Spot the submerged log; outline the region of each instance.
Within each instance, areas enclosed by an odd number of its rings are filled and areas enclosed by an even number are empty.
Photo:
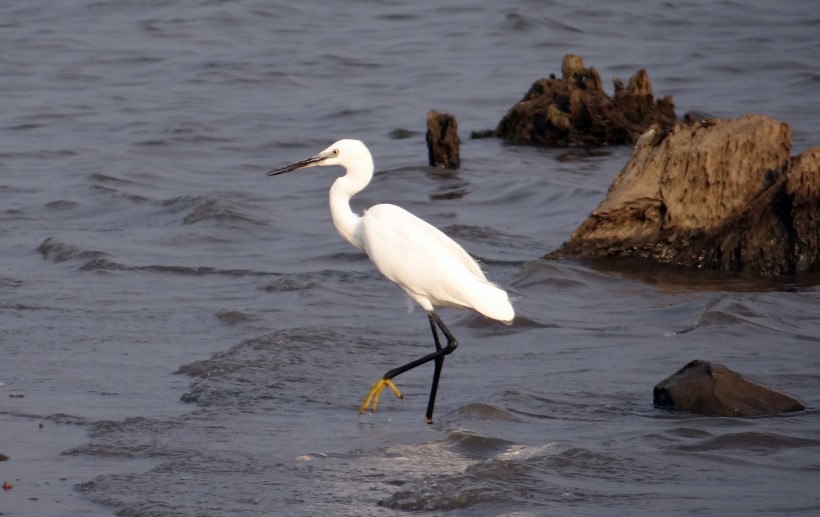
[[[690,362],[678,371],[655,386],[653,392],[653,401],[656,406],[670,408],[713,416],[756,416],[805,410],[805,406],[795,398],[765,386],[751,382],[738,373],[731,370],[724,365],[696,360]]]
[[[451,169],[457,169],[460,165],[460,140],[457,133],[458,127],[455,117],[449,114],[443,114],[432,109],[427,115],[427,125],[426,140],[428,148],[428,161],[430,166],[441,167]]]
[[[634,143],[651,124],[656,124],[664,130],[672,126],[676,119],[672,98],[667,96],[655,102],[647,71],[641,69],[630,78],[626,86],[618,79],[614,79],[614,97],[610,98],[603,90],[600,76],[594,68],[586,68],[581,57],[567,54],[562,61],[562,76],[560,80],[552,76],[535,82],[521,100],[509,110],[490,135],[478,134],[473,136],[493,136],[507,140],[559,146],[610,145]]]
[[[790,158],[792,132],[788,124],[760,115],[748,115],[735,120],[702,120],[690,126],[679,123],[666,135],[653,133],[657,128],[648,130],[638,141],[628,163],[612,183],[605,198],[563,245],[546,258],[573,256],[587,258],[632,257],[673,265],[706,269],[742,271],[765,276],[789,275],[820,270],[820,147],[811,148],[796,158]]]

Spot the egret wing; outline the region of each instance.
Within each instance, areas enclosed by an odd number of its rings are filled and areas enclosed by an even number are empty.
[[[362,234],[366,252],[382,274],[400,286],[424,308],[431,311],[434,305],[446,305],[476,308],[475,291],[483,286],[499,290],[487,280],[476,261],[457,243],[435,227],[399,207],[392,205],[375,205],[364,214],[362,222]]]

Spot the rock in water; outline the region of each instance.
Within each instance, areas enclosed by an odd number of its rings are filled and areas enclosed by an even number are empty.
[[[559,80],[553,76],[536,81],[522,99],[510,109],[491,134],[473,134],[477,137],[493,136],[507,140],[558,146],[612,145],[634,143],[650,125],[655,124],[667,131],[676,121],[672,99],[668,96],[655,101],[647,72],[641,69],[632,76],[626,86],[618,79],[614,79],[614,95],[611,99],[603,90],[600,76],[593,67],[586,68],[581,57],[569,54],[562,60],[562,76]]]
[[[426,140],[428,148],[428,161],[430,166],[441,167],[452,169],[457,169],[460,165],[460,140],[457,133],[458,127],[455,117],[449,114],[444,114],[431,110],[427,115],[427,125]]]
[[[819,268],[820,260],[820,146],[815,146],[795,158],[790,164],[785,187],[785,197],[790,201],[791,209],[785,216],[791,219],[791,225],[793,229],[793,248],[790,253],[795,273],[806,272]]]
[[[585,258],[638,258],[666,264],[703,269],[742,271],[765,276],[789,275],[820,270],[820,147],[811,148],[796,158],[790,158],[792,132],[788,124],[760,115],[748,115],[735,120],[701,120],[692,125],[676,124],[667,135],[658,127],[651,128],[639,138],[628,163],[612,183],[605,198],[562,246],[546,257],[575,256]]]
[[[805,406],[793,397],[752,382],[721,364],[714,364],[700,360],[693,360],[677,372],[656,385],[653,391],[653,398],[655,406],[672,408],[712,416],[755,416],[805,410]]]

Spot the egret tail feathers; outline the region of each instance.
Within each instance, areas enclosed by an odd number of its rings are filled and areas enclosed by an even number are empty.
[[[510,301],[508,294],[503,289],[488,281],[475,280],[474,289],[475,294],[472,298],[471,302],[474,309],[486,317],[509,324],[513,321],[515,314],[514,309]]]

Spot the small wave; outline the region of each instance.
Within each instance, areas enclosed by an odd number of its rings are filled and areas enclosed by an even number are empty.
[[[112,185],[139,185],[139,183],[129,180],[120,178],[106,174],[102,173],[94,173],[90,175],[90,179],[95,183],[99,184]]]
[[[98,193],[110,195],[119,199],[123,199],[139,204],[151,201],[149,198],[141,194],[126,191],[125,189],[145,188],[146,186],[134,181],[129,180],[102,173],[95,173],[88,176],[91,183],[91,188]]]
[[[755,321],[761,318],[762,315],[754,309],[751,301],[739,300],[734,297],[726,296],[721,296],[706,304],[705,309],[696,322],[696,327],[722,327],[729,328],[739,326],[748,326],[763,329],[765,325],[761,325]]]
[[[537,287],[545,289],[560,291],[570,291],[584,289],[589,289],[597,283],[605,279],[596,271],[571,263],[540,259],[526,261],[512,283],[515,288],[522,289]]]
[[[126,265],[110,259],[106,256],[92,258],[79,268],[83,271],[129,271],[152,272],[169,274],[199,276],[220,275],[235,277],[262,275],[268,275],[268,273],[259,272],[245,269],[223,269],[206,266],[151,265],[141,266]]]
[[[541,25],[538,20],[532,17],[522,15],[516,12],[509,12],[504,15],[503,29],[512,32],[526,32],[538,27]]]
[[[27,131],[37,129],[44,126],[43,124],[33,123],[23,123],[16,125],[10,126],[8,129],[11,131]]]
[[[175,126],[167,128],[162,132],[167,135],[169,143],[188,144],[211,144],[231,142],[231,139],[215,135],[215,129],[211,126],[206,124],[193,122],[184,122]]]
[[[112,188],[104,185],[92,185],[92,189],[102,194],[107,194],[117,198],[124,199],[139,204],[148,202],[151,200],[144,196],[132,193],[124,192],[116,188]]]
[[[208,199],[195,207],[183,220],[183,224],[194,224],[202,221],[213,220],[222,223],[249,223],[257,225],[263,225],[267,223],[253,219],[243,214],[236,209],[217,200],[212,199]]]
[[[499,438],[484,436],[475,432],[463,429],[457,429],[450,432],[447,437],[447,443],[457,451],[469,457],[477,457],[481,458],[507,450],[513,444],[506,440]]]
[[[503,421],[509,421],[512,422],[520,420],[512,414],[502,409],[492,405],[483,403],[472,403],[459,408],[455,413],[455,417],[459,420],[480,420]]]
[[[340,65],[346,68],[356,68],[375,69],[382,68],[383,65],[379,62],[374,60],[368,60],[362,57],[362,55],[349,53],[350,54],[344,54],[340,52],[325,54],[322,58],[327,60],[330,63]],[[337,115],[347,115],[355,113],[363,110],[356,110],[348,108],[342,111]]]
[[[38,150],[22,152],[10,152],[0,153],[0,159],[4,160],[25,159],[38,159],[43,160],[62,159],[78,155],[75,151],[65,149],[63,150]]]
[[[579,33],[584,32],[578,28],[551,18],[537,18],[523,15],[513,11],[505,14],[503,24],[503,29],[512,32],[527,32],[539,28],[544,28],[557,31]]]
[[[18,279],[7,277],[0,277],[0,288],[14,288],[22,286],[24,282]]]
[[[95,456],[125,458],[136,458],[162,456],[168,453],[164,450],[160,450],[155,446],[149,444],[139,443],[130,444],[128,443],[116,443],[106,444],[88,443],[62,452],[61,455],[66,456],[83,456],[88,455]]]
[[[216,353],[209,358],[180,366],[175,373],[194,377],[190,389],[180,397],[183,402],[196,404],[202,407],[232,407],[270,406],[279,411],[295,399],[318,400],[341,407],[347,407],[360,402],[357,395],[354,400],[348,391],[330,389],[330,382],[324,384],[307,380],[316,380],[316,371],[335,371],[350,368],[359,363],[360,355],[352,353],[343,358],[326,354],[328,347],[347,342],[351,348],[364,347],[370,351],[378,349],[382,341],[375,335],[362,337],[358,329],[312,328],[292,328],[247,339],[227,351]]]
[[[92,437],[97,437],[117,435],[127,435],[135,433],[139,433],[161,431],[177,428],[181,424],[168,421],[145,417],[131,417],[123,420],[104,420],[95,422],[89,434]]]
[[[404,511],[446,511],[489,506],[531,499],[533,491],[537,491],[539,500],[543,503],[551,501],[565,502],[568,496],[566,487],[559,484],[562,479],[574,479],[592,476],[599,479],[609,479],[619,482],[653,482],[652,468],[642,464],[637,460],[575,447],[561,449],[552,444],[533,446],[513,445],[483,461],[474,462],[458,472],[428,476],[404,485],[397,491],[381,502],[381,506]],[[583,497],[596,497],[594,493],[586,492]]]
[[[711,326],[716,327],[729,327],[740,324],[742,324],[746,321],[741,318],[727,312],[718,310],[719,311],[707,311],[702,314],[698,320],[696,326],[701,327]]]
[[[107,256],[104,252],[91,250],[85,250],[75,246],[60,242],[52,237],[48,237],[37,249],[43,256],[43,258],[59,263],[77,259],[87,260],[100,259]]]
[[[489,484],[475,481],[472,477],[465,479],[466,475],[437,482],[441,484],[427,483],[410,483],[386,499],[380,502],[380,506],[403,511],[450,511],[468,508],[482,503],[489,504],[510,501],[511,497],[506,497],[502,490]]]
[[[61,242],[50,236],[37,249],[44,258],[59,263],[75,260],[81,260],[85,261],[80,267],[80,271],[127,271],[150,272],[183,275],[201,276],[208,275],[218,275],[235,277],[252,276],[269,276],[277,274],[245,269],[223,269],[205,266],[155,265],[128,265],[113,259],[109,254],[101,251],[83,249],[77,246]]]
[[[223,269],[206,266],[183,266],[161,265],[150,265],[146,266],[135,266],[128,269],[132,270],[189,275],[222,275],[236,277],[262,275],[268,275],[269,273],[260,272],[246,269]]]
[[[285,292],[300,291],[307,285],[306,281],[294,275],[285,275],[272,282],[265,285],[260,288],[267,292]]]
[[[217,319],[228,325],[233,326],[251,322],[257,319],[255,316],[239,311],[226,311],[217,312],[215,315]]]
[[[820,440],[796,437],[781,434],[760,432],[743,432],[741,433],[730,433],[712,437],[695,444],[678,445],[673,448],[676,450],[693,452],[737,449],[761,452],[768,452],[783,449],[820,448]]]
[[[67,425],[88,426],[94,423],[93,421],[87,418],[63,413],[58,413],[42,417],[42,420],[48,422],[61,425]],[[41,418],[34,415],[25,415],[34,418]]]
[[[268,225],[265,221],[257,220],[243,213],[236,203],[222,198],[195,196],[179,196],[162,202],[162,206],[167,208],[171,213],[182,212],[188,212],[182,220],[182,224],[187,225],[208,221],[230,226],[245,224],[260,225]]]
[[[56,200],[50,202],[45,205],[46,208],[50,210],[59,211],[71,210],[79,206],[78,202],[67,200]]]
[[[445,228],[445,233],[455,239],[478,243],[488,243],[495,246],[512,248],[513,249],[528,249],[532,247],[533,243],[532,239],[518,235],[503,233],[492,228],[488,227],[469,225],[451,225]]]
[[[104,256],[92,258],[80,267],[80,271],[115,271],[128,270],[132,268],[111,260]]]

